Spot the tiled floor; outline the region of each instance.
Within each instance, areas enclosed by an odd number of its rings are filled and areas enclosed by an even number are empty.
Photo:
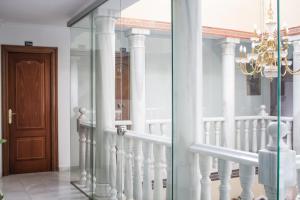
[[[5,194],[5,200],[87,200],[87,198],[74,187],[70,183],[70,173],[66,172],[47,172],[43,173],[37,173],[29,174],[13,175],[0,178],[0,190]]]

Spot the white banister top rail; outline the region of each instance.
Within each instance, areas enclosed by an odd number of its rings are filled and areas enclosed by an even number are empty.
[[[152,143],[165,145],[171,147],[172,143],[170,138],[169,137],[154,135],[146,134],[142,133],[144,134],[137,133],[129,130],[127,130],[124,136],[126,138],[130,138],[134,140],[138,140],[147,142],[151,142]],[[108,134],[112,134],[116,135],[117,134],[117,130],[115,129],[108,129],[104,131]]]
[[[210,145],[202,144],[194,144],[190,146],[190,151],[194,153],[204,154],[203,155],[230,161],[247,165],[258,166],[258,155],[257,153],[253,153],[242,151],[232,149],[228,148]]]
[[[235,120],[251,120],[260,119],[273,120],[277,120],[277,116],[263,116],[258,115],[254,116],[237,116],[236,115]],[[224,117],[205,117],[204,116],[203,121],[206,122],[223,121],[224,121]],[[293,117],[283,116],[280,117],[282,121],[291,121],[291,122],[293,121]]]

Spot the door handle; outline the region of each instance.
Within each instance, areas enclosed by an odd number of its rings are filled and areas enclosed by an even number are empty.
[[[10,110],[9,108],[8,113],[8,124],[12,124],[12,119],[13,115],[16,115],[16,113],[13,113],[11,108]]]

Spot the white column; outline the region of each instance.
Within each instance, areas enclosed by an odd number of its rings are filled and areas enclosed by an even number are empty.
[[[97,199],[105,199],[109,198],[110,194],[110,188],[108,182],[108,174],[106,170],[108,163],[106,163],[105,144],[104,130],[108,128],[114,128],[115,120],[115,21],[116,21],[114,17],[106,16],[96,16],[95,19],[96,30],[96,34],[95,41],[96,39],[95,68],[95,76],[96,106],[96,132],[95,136],[97,145],[96,148],[96,191],[95,191]]]
[[[146,35],[150,35],[150,31],[146,29],[138,29],[134,28],[129,30],[128,35],[130,55],[130,93],[131,97],[130,108],[130,119],[132,122],[132,129],[138,133],[145,133],[146,121],[145,114],[146,116],[145,83],[145,41]]]
[[[298,155],[300,152],[300,89],[299,91],[300,83],[300,76],[294,75],[293,78],[293,144],[294,148]],[[293,57],[293,64],[294,70],[296,70],[300,69],[300,41],[294,41],[293,44],[294,48]]]
[[[174,150],[173,170],[174,176],[173,180],[174,192],[173,200],[194,199],[200,199],[200,180],[199,157],[197,154],[192,155],[188,150],[190,145],[194,143],[202,143],[203,139],[203,120],[202,116],[203,110],[202,98],[203,84],[202,48],[202,19],[201,1],[197,0],[173,0],[173,79],[173,108],[174,114],[173,118]]]
[[[127,34],[129,42],[130,58],[130,93],[131,97],[130,108],[130,119],[132,122],[132,130],[139,134],[144,134],[146,126],[146,117],[145,82],[145,43],[146,35],[150,35],[150,31],[145,29],[138,29],[134,28],[129,30]],[[142,170],[143,152],[142,144],[140,141],[136,141],[134,149],[135,153],[135,157],[134,162],[135,162],[135,166],[134,170],[135,174],[133,182],[134,186],[134,199],[146,199],[145,196],[149,194],[143,194],[142,189],[142,184],[144,188],[148,186],[148,182],[143,184],[143,174]],[[147,178],[148,176],[150,181],[153,177],[150,172],[146,170],[144,174]],[[146,150],[149,151],[149,149]],[[147,167],[144,168],[147,169]]]
[[[222,146],[234,148],[234,144],[235,139],[234,135],[235,131],[235,48],[237,43],[239,43],[239,39],[227,38],[221,42],[222,48],[222,53],[223,83],[222,81],[223,89],[223,113],[225,121],[224,122],[224,132],[222,140]]]

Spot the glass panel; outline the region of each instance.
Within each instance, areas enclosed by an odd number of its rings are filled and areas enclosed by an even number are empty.
[[[123,197],[124,185],[124,146],[122,137],[118,135],[115,129],[116,125],[116,107],[117,103],[116,94],[116,88],[123,85],[115,83],[118,76],[117,71],[120,63],[116,62],[116,38],[118,37],[117,30],[117,23],[120,18],[121,4],[121,0],[110,0],[98,7],[93,13],[93,25],[94,29],[93,36],[93,52],[94,56],[93,65],[93,79],[95,123],[94,135],[95,147],[94,151],[95,157],[95,169],[96,181],[94,193],[94,198],[114,199]]]
[[[72,184],[87,195],[92,196],[93,183],[94,179],[92,177],[94,176],[93,165],[92,147],[91,143],[92,139],[92,134],[93,110],[92,69],[92,16],[88,15],[77,23],[71,28],[71,107],[71,133],[70,135],[71,139],[70,143],[71,147],[71,170]]]
[[[117,38],[117,45],[120,53],[123,57],[123,62],[121,68],[123,72],[122,80],[123,98],[128,90],[129,95],[128,102],[123,99],[123,103],[129,106],[129,118],[131,125],[124,136],[125,154],[133,157],[133,163],[129,163],[128,157],[125,156],[125,175],[124,179],[130,181],[125,181],[125,196],[129,199],[162,199],[160,200],[172,199],[172,156],[171,152],[172,122],[172,70],[171,25],[171,0],[158,1],[141,0],[127,6],[122,0],[122,7],[121,18],[117,27],[119,31]],[[128,119],[127,114],[123,112],[123,121]],[[129,164],[133,164],[133,168],[128,169]],[[131,184],[131,178],[130,173],[133,173],[133,179]],[[132,194],[130,188],[133,187]]]
[[[263,197],[267,195],[266,191],[272,192],[273,196],[268,195],[269,199],[276,199],[277,191],[277,144],[275,139],[273,148],[266,147],[271,140],[269,135],[277,137],[277,112],[274,112],[278,104],[274,100],[278,96],[273,90],[277,91],[277,68],[276,13],[277,5],[275,0],[271,2],[271,8],[269,0],[261,1],[246,0],[242,2],[233,0],[229,1],[207,0],[200,1],[194,0],[183,2],[179,0],[174,0],[173,7],[173,118],[173,134],[174,142],[173,146],[174,194],[174,199],[250,199]],[[268,17],[272,11],[274,18],[269,25]],[[275,122],[272,130],[271,122]],[[271,153],[273,157],[268,159]]]
[[[299,68],[300,64],[299,59],[300,52],[299,37],[300,15],[295,8],[300,6],[300,1],[290,0],[278,1],[279,8],[278,11],[279,16],[278,26],[281,30],[280,41],[281,39],[281,50],[280,54],[281,66],[281,72],[282,74],[280,82],[278,82],[278,87],[281,91],[279,96],[280,102],[279,109],[280,107],[279,117],[281,121],[280,127],[280,131],[278,131],[278,137],[281,138],[279,145],[279,154],[280,164],[278,173],[280,174],[279,181],[279,199],[295,199],[299,198],[299,175],[297,176],[299,173],[299,166],[297,166],[298,161],[296,155],[298,155],[300,150],[299,146],[300,142],[299,137],[300,119],[299,116],[300,106],[299,91],[298,87],[300,78]]]

